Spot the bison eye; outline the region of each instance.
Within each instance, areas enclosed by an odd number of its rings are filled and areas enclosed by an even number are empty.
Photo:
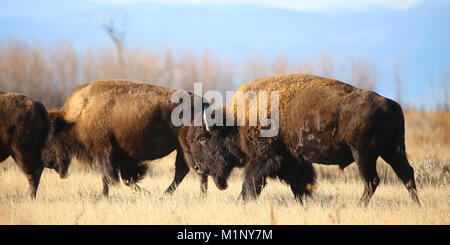
[[[198,164],[197,163],[194,167],[194,169],[197,173],[202,174],[208,174],[208,170],[207,169],[203,167]]]
[[[200,174],[204,174],[203,173],[200,168],[199,165],[195,165],[194,168],[195,171]]]

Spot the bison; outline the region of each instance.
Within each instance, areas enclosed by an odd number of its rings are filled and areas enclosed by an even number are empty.
[[[43,104],[28,97],[19,94],[2,92],[0,90],[0,162],[4,161],[7,157],[11,156],[15,161],[21,170],[27,177],[29,184],[29,193],[32,199],[36,198],[37,189],[39,184],[41,175],[44,168],[40,153],[48,136],[50,126],[48,113]],[[52,168],[56,168],[56,165],[46,165],[46,167]]]
[[[124,183],[136,190],[140,189],[137,182],[143,178],[148,167],[142,161],[162,158],[176,149],[175,176],[173,181],[165,193],[172,193],[190,170],[184,159],[179,140],[183,137],[183,128],[174,126],[171,122],[171,112],[178,105],[170,100],[175,90],[147,84],[136,83],[123,80],[108,80],[88,83],[76,88],[66,101],[60,110],[49,112],[51,124],[51,133],[42,154],[43,158],[48,163],[57,162],[61,177],[66,177],[72,157],[87,162],[91,162],[96,165],[102,174],[103,186],[103,195],[108,196],[110,183],[113,184],[119,182],[119,174]],[[201,190],[205,193],[207,185],[207,176],[203,176],[201,182]],[[192,93],[190,99],[194,99]]]
[[[380,156],[392,167],[397,175],[403,182],[415,202],[419,204],[414,177],[414,170],[409,164],[405,153],[404,134],[404,118],[400,105],[371,91],[362,90],[340,81],[307,74],[285,74],[263,78],[243,85],[237,90],[242,92],[255,91],[279,91],[279,133],[274,137],[260,137],[261,126],[248,126],[248,116],[260,112],[253,107],[246,107],[246,124],[239,126],[226,126],[210,125],[205,119],[206,127],[189,127],[183,148],[190,165],[200,173],[211,175],[220,190],[227,187],[227,178],[235,167],[244,167],[244,178],[241,195],[244,200],[256,198],[266,183],[267,177],[277,177],[288,184],[297,199],[301,202],[302,196],[311,194],[311,187],[315,181],[315,173],[311,163],[336,164],[343,168],[355,161],[366,185],[361,200],[364,205],[368,204],[379,183],[379,178],[376,171],[376,160]],[[237,122],[236,109],[233,114],[226,116]],[[229,107],[236,108],[236,103],[232,103]]]

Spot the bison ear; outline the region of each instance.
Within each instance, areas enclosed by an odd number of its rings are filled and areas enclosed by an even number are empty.
[[[70,125],[64,118],[64,113],[61,111],[50,111],[49,114],[51,129],[53,133],[59,132],[67,129],[71,126]]]

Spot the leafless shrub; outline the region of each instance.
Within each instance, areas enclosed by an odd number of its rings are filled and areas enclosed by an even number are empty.
[[[332,52],[330,51],[331,52],[322,53],[320,54],[319,59],[317,65],[319,74],[328,77],[332,77],[335,75],[336,63]]]
[[[49,48],[45,51],[38,45],[21,41],[9,40],[1,43],[0,62],[0,90],[16,92],[26,94],[34,98],[37,98],[47,104],[51,104],[58,103],[64,95],[66,84],[71,82],[72,78],[76,78],[77,73],[72,71],[76,71],[77,58],[75,53],[68,47],[60,48],[66,44],[61,43],[55,48]],[[59,53],[63,48],[64,52]]]
[[[244,60],[241,71],[242,80],[246,82],[254,80],[256,78],[260,78],[269,75],[270,73],[268,66],[268,64],[266,64],[266,59],[265,59],[260,55],[256,54],[254,55],[245,57]]]
[[[275,61],[273,65],[273,69],[277,75],[278,74],[287,73],[289,70],[289,61],[288,57],[284,54],[280,54],[276,60]]]
[[[352,59],[351,64],[351,75],[350,82],[362,89],[375,90],[376,87],[377,77],[376,67],[373,62],[364,58],[360,58],[356,59]]]
[[[41,101],[49,108],[57,108],[61,106],[72,89],[76,86],[89,81],[111,79],[125,79],[156,84],[167,87],[192,90],[194,82],[200,82],[204,84],[204,89],[217,89],[223,91],[233,89],[235,74],[234,68],[230,61],[218,58],[205,51],[201,56],[189,52],[181,53],[175,53],[171,47],[167,47],[163,50],[153,50],[149,48],[138,48],[130,49],[123,47],[121,58],[117,57],[117,47],[106,47],[99,49],[90,49],[82,54],[77,52],[72,42],[60,42],[55,48],[23,41],[10,39],[0,42],[0,90],[22,93]]]
[[[396,99],[399,104],[403,104],[403,97],[402,99],[403,90],[404,74],[403,63],[404,62],[400,61],[396,63],[394,69],[394,80],[396,88]]]
[[[450,182],[450,159],[447,158],[441,161],[431,158],[427,159],[420,160],[414,164],[414,166],[416,177],[416,181],[419,186],[431,185],[434,186],[447,186]]]
[[[307,58],[301,61],[300,62],[297,66],[297,71],[299,72],[313,74],[315,73],[315,70],[310,57]]]
[[[445,69],[441,69],[440,76],[441,74],[441,86],[440,90],[442,94],[442,98],[441,99],[442,101],[440,106],[442,110],[449,111],[450,109],[449,91],[450,89],[450,65]]]
[[[281,54],[274,59],[267,58],[258,54],[247,56],[238,64],[233,63],[228,59],[222,59],[207,51],[199,54],[188,51],[175,51],[169,46],[162,49],[153,49],[149,47],[139,47],[129,48],[123,43],[119,44],[121,54],[117,56],[117,45],[89,49],[83,52],[78,52],[72,42],[60,42],[54,47],[18,40],[8,39],[0,42],[0,90],[22,93],[41,101],[49,108],[56,108],[61,106],[72,89],[76,86],[89,81],[111,79],[124,79],[155,84],[162,86],[187,90],[193,90],[193,83],[199,82],[203,84],[204,91],[213,89],[223,91],[236,89],[240,84],[270,75],[293,72],[311,73],[339,79],[365,89],[375,90],[377,81],[377,71],[375,63],[369,58],[363,57],[351,58],[349,63],[338,62],[331,51],[321,53],[316,59],[309,57],[294,61],[285,54]],[[449,92],[450,78],[450,68],[441,70],[441,81],[436,103],[438,108],[442,110],[450,110]],[[400,61],[394,69],[397,96],[397,100],[402,101],[403,84],[404,76],[403,65]],[[104,26],[114,36],[114,26]],[[340,71],[347,71],[344,78]]]

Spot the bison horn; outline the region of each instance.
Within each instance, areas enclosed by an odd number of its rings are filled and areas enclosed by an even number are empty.
[[[203,113],[203,122],[205,123],[206,129],[208,132],[211,132],[212,125],[208,125],[208,121],[206,115],[206,108]]]

